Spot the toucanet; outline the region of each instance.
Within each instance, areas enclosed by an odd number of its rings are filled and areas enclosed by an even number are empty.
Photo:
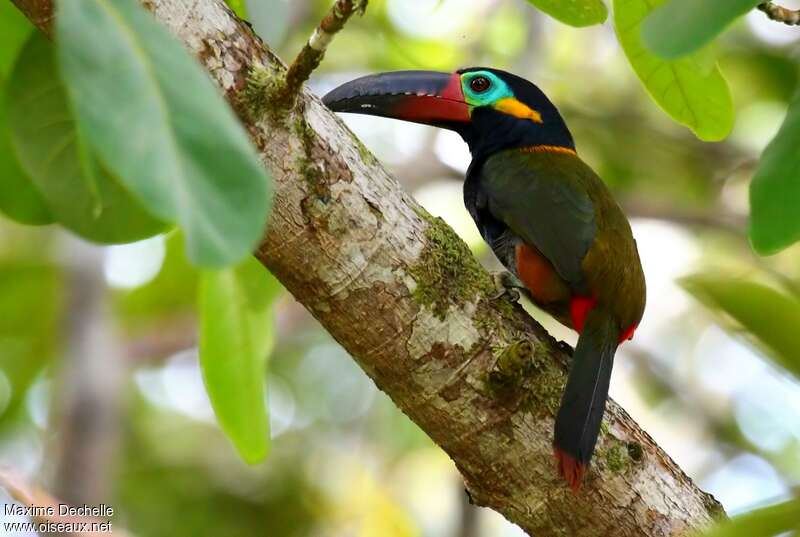
[[[431,125],[458,132],[469,146],[473,158],[464,183],[464,201],[483,238],[513,277],[506,278],[506,285],[521,282],[526,293],[537,306],[580,334],[555,422],[554,447],[558,470],[574,491],[579,489],[597,442],[607,397],[614,357],[618,345],[633,336],[645,307],[645,280],[629,222],[602,180],[577,154],[573,138],[557,108],[535,84],[512,74],[491,68],[475,67],[448,73],[421,71],[391,72],[362,77],[332,90],[322,100],[333,111],[375,115]]]

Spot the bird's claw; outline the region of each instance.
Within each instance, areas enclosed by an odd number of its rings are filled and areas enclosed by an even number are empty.
[[[492,274],[497,293],[489,298],[496,300],[501,298],[506,295],[511,302],[518,302],[520,298],[520,294],[519,290],[525,288],[521,281],[514,275],[507,271],[500,271]]]

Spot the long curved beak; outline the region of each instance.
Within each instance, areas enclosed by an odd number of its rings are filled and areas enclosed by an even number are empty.
[[[397,71],[366,76],[341,85],[324,96],[322,100],[333,111],[355,113],[385,117],[444,127],[453,127],[470,121],[470,106],[465,102],[459,74],[444,73],[428,71]]]

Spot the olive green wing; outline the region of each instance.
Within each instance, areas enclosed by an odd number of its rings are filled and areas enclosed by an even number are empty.
[[[525,242],[535,246],[553,265],[558,274],[574,288],[580,291],[584,290],[586,284],[582,268],[583,260],[594,241],[596,232],[595,209],[585,184],[588,167],[577,156],[561,153],[527,153],[517,150],[497,153],[485,161],[481,174],[480,188],[487,201],[487,208],[494,217],[502,221]]]

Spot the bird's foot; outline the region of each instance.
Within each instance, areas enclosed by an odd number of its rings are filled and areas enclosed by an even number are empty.
[[[520,290],[524,290],[525,286],[518,278],[508,271],[501,271],[492,273],[497,293],[489,298],[496,300],[501,298],[506,295],[511,302],[518,302],[520,298]]]

